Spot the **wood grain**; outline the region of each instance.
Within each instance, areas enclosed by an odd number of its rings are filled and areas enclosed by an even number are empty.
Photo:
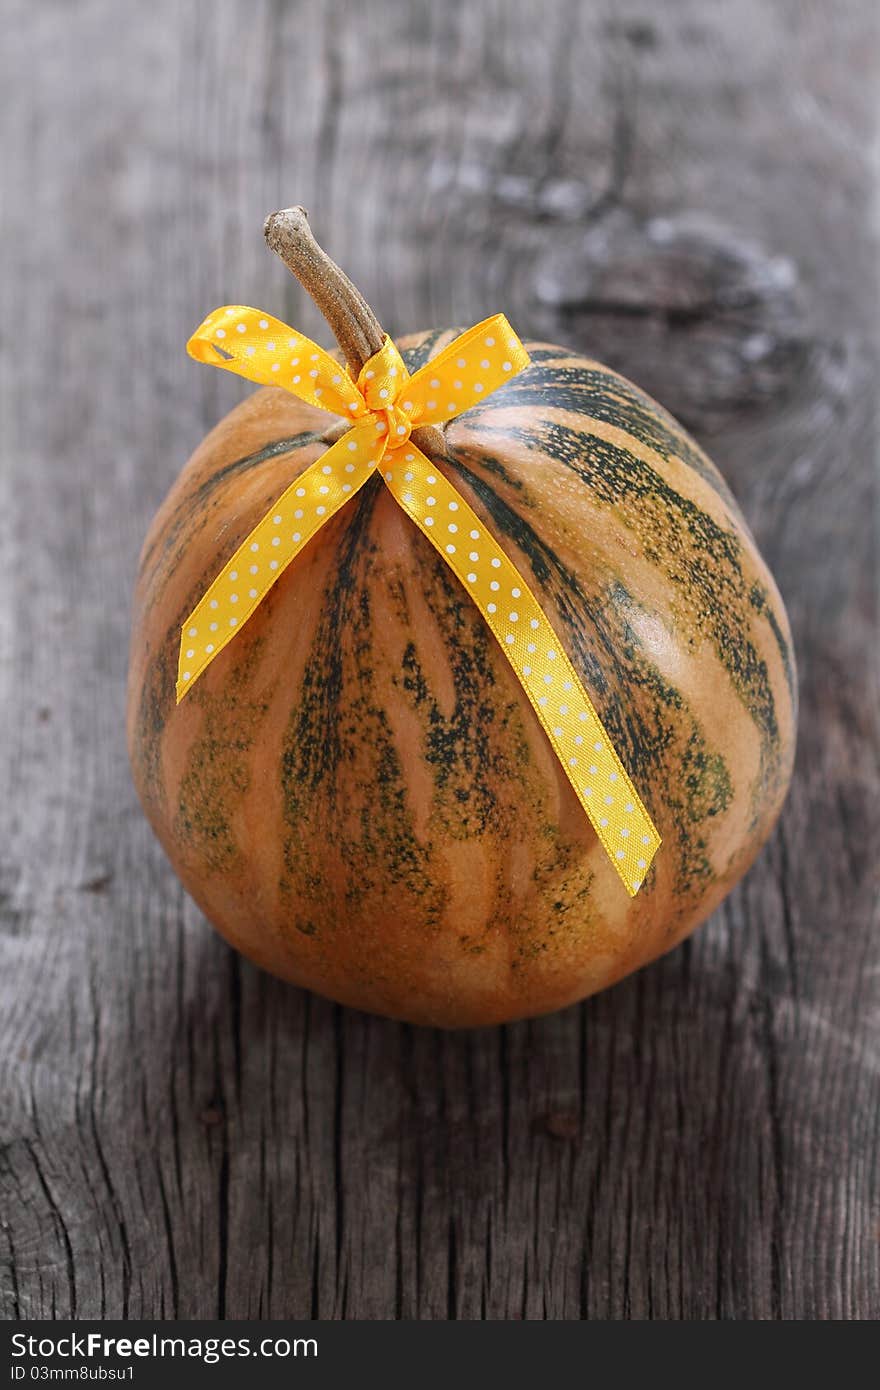
[[[876,545],[872,520],[878,359],[876,6],[767,0],[590,3],[514,0],[356,4],[153,0],[151,6],[12,0],[0,60],[5,158],[0,285],[2,739],[0,753],[0,1307],[7,1317],[855,1319],[879,1316],[880,976],[875,918],[878,837]],[[228,300],[263,305],[319,336],[317,317],[262,244],[264,215],[302,201],[323,241],[367,295],[390,332],[469,321],[502,307],[520,330],[587,348],[637,379],[683,417],[727,473],[787,599],[800,660],[802,719],[797,778],[779,829],[748,879],[690,944],[608,994],[545,1021],[445,1036],[350,1013],[268,979],[229,952],[184,897],[138,811],[122,741],[128,607],[137,553],[150,516],[199,437],[248,388],[187,364],[182,344],[208,308]]]

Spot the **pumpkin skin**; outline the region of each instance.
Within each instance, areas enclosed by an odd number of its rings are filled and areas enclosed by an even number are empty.
[[[176,707],[175,682],[181,623],[238,545],[290,482],[322,453],[330,417],[276,388],[259,389],[228,415],[196,450],[157,515],[144,546],[136,594],[128,698],[128,741],[134,780],[147,815],[186,889],[229,942],[264,969],[348,1005],[416,1023],[453,1027],[491,1024],[558,1009],[607,986],[674,946],[703,921],[746,871],[775,822],[790,779],[795,741],[795,671],[787,619],[779,593],[719,472],[671,417],[637,388],[602,366],[555,346],[529,343],[532,367],[446,429],[449,460],[441,465],[522,572],[558,632],[664,841],[638,896],[627,896],[516,679],[480,615],[447,567],[375,477],[297,556],[246,625]],[[448,332],[409,337],[399,344],[414,371],[455,336]]]

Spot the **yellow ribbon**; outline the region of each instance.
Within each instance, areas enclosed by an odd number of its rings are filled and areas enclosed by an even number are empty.
[[[292,483],[240,546],[183,625],[177,686],[178,703],[214,658],[238,632],[294,557],[379,468],[391,493],[457,576],[486,620],[523,687],[579,799],[629,894],[636,894],[661,841],[561,643],[522,576],[454,486],[410,440],[415,427],[448,421],[482,400],[529,364],[529,357],[503,314],[472,327],[412,376],[389,337],[353,382],[347,370],[316,344],[269,315],[245,306],[226,306],[207,316],[186,347],[191,356],[255,381],[280,386],[307,402],[352,421],[351,428]]]

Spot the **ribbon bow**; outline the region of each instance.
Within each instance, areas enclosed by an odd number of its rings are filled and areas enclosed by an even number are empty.
[[[186,346],[190,355],[256,382],[281,386],[308,403],[351,420],[351,428],[293,482],[243,542],[183,625],[177,686],[178,703],[218,653],[235,636],[294,557],[379,468],[392,495],[452,569],[481,612],[520,681],[580,801],[630,895],[636,894],[661,841],[562,645],[522,576],[455,487],[410,440],[415,426],[446,422],[479,402],[530,364],[530,359],[504,316],[497,314],[464,333],[412,376],[390,338],[365,364],[355,383],[345,368],[313,342],[267,314],[244,306],[227,306],[208,316]]]

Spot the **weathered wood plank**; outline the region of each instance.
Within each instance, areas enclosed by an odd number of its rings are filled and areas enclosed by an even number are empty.
[[[878,351],[875,78],[879,23],[870,0],[834,7],[754,0],[708,9],[697,0],[589,5],[512,2],[306,6],[282,0],[121,8],[104,0],[35,6],[16,0],[0,58],[5,145],[0,326],[3,722],[0,823],[0,1305],[7,1317],[77,1317],[852,1318],[878,1316],[879,978],[874,912],[877,855],[876,550],[872,527]],[[265,212],[302,200],[328,249],[345,264],[393,332],[506,310],[521,330],[584,346],[638,379],[687,420],[730,477],[788,600],[800,658],[803,719],[797,779],[779,831],[744,884],[689,945],[608,994],[549,1020],[447,1037],[349,1013],[263,977],[214,938],[176,883],[142,819],[128,780],[122,726],[129,590],[145,525],[192,446],[246,387],[187,365],[181,345],[208,308],[229,298],[267,306],[323,337],[318,319],[261,244]]]

